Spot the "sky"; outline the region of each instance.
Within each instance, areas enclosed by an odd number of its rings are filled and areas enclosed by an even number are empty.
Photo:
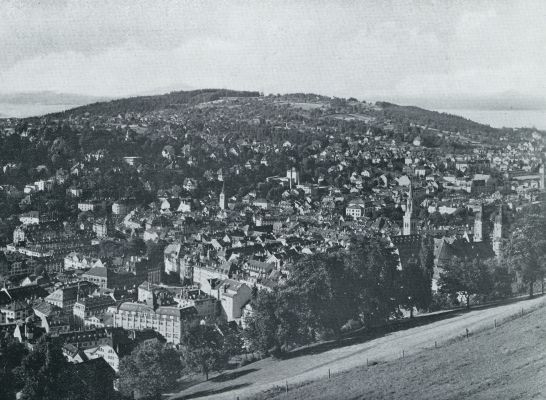
[[[404,97],[488,96],[507,92],[542,97],[546,94],[546,1],[499,0],[385,1],[268,0],[252,1],[113,0],[73,1],[1,0],[0,5],[0,94],[43,91],[114,97],[202,88],[226,88],[261,91],[267,93],[310,92],[365,100]]]

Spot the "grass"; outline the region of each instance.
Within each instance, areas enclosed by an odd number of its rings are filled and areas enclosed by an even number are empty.
[[[315,381],[288,386],[288,393],[285,387],[279,386],[251,397],[255,400],[270,399],[402,399],[410,400],[419,399],[529,399],[546,397],[546,388],[544,384],[544,373],[546,369],[546,308],[540,308],[521,317],[509,320],[498,327],[473,334],[467,339],[462,337],[436,348],[428,349],[396,360],[381,362],[369,366],[365,365]]]
[[[420,390],[419,382],[430,378],[438,384],[443,383],[448,387],[467,384],[462,373],[434,363],[442,361],[448,366],[452,363],[450,358],[452,354],[456,356],[452,362],[460,368],[473,368],[472,360],[458,360],[458,345],[469,346],[484,335],[499,334],[510,327],[506,334],[508,342],[520,345],[531,344],[536,347],[536,338],[520,332],[527,318],[540,315],[541,320],[535,324],[539,326],[546,320],[543,309],[546,304],[546,296],[532,299],[515,299],[511,301],[474,309],[470,311],[462,310],[421,316],[414,321],[398,322],[385,331],[344,340],[338,343],[322,343],[295,351],[292,357],[281,360],[267,358],[240,368],[233,374],[226,372],[222,378],[212,376],[209,381],[183,381],[178,389],[166,395],[170,399],[185,399],[189,398],[234,400],[251,398],[258,399],[270,398],[333,399],[357,398],[376,399],[400,398],[413,399],[428,398],[428,392],[423,394],[412,392],[411,384],[415,384]],[[457,395],[447,396],[450,392],[440,385],[439,391],[430,390],[439,398],[460,398],[461,391],[456,391]],[[485,343],[472,350],[472,355],[479,354],[482,347],[492,354],[496,353],[495,347],[489,350]],[[473,360],[487,369],[496,360]],[[460,342],[466,333],[469,329],[470,338]],[[288,394],[284,393],[287,382],[289,389]],[[328,382],[329,370],[333,378]],[[481,375],[469,374],[470,378]],[[377,365],[366,367],[367,363]],[[439,348],[435,350],[435,342]],[[521,316],[522,309],[525,315]]]

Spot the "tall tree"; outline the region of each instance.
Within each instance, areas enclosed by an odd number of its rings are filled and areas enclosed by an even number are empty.
[[[401,274],[401,305],[405,308],[410,310],[410,318],[413,317],[414,308],[424,310],[428,309],[432,299],[431,286],[431,276],[428,271],[423,268],[417,259],[410,259],[403,268]]]
[[[15,399],[15,393],[22,388],[23,383],[17,369],[21,364],[27,353],[28,353],[24,345],[12,339],[0,339],[0,382],[3,382],[0,386],[0,398],[8,400]]]
[[[250,346],[251,350],[278,356],[292,345],[305,343],[307,330],[306,323],[307,319],[302,317],[302,306],[300,293],[292,287],[277,288],[272,291],[260,290],[252,301],[252,314],[245,318],[246,327],[243,333]]]
[[[64,357],[62,353],[60,341],[54,338],[44,337],[39,341],[35,347],[22,361],[21,366],[17,371],[23,383],[21,399],[26,400],[42,399],[45,400],[82,400],[86,399],[86,394],[82,392],[81,388],[77,383],[74,370]]]
[[[161,399],[161,393],[173,386],[182,374],[183,366],[179,353],[169,345],[156,340],[145,342],[140,345],[128,356],[121,359],[120,363],[119,380],[120,390],[124,395],[131,396],[136,393],[140,398],[151,399]]]
[[[300,316],[307,326],[321,333],[332,334],[337,337],[340,333],[342,326],[350,319],[358,316],[359,287],[355,283],[355,270],[348,268],[343,255],[338,253],[330,254],[322,253],[307,258],[300,262],[295,264],[289,284],[294,290],[299,292],[301,300],[299,309],[305,311],[300,313]]]
[[[351,242],[350,252],[347,256],[347,266],[351,272],[346,275],[352,278],[345,283],[353,288],[350,291],[357,294],[358,313],[366,324],[380,324],[397,315],[398,311],[400,292],[400,272],[398,268],[398,259],[392,247],[383,239],[362,237],[354,237]]]
[[[187,330],[183,335],[182,340],[182,355],[189,369],[203,373],[208,381],[209,372],[215,371],[219,372],[223,370],[227,364],[230,355],[229,350],[229,346],[224,346],[224,338],[218,327],[211,325],[194,325]]]
[[[441,292],[446,293],[454,297],[460,295],[465,298],[467,308],[470,308],[470,298],[474,295],[486,295],[490,293],[492,289],[491,277],[486,264],[478,259],[464,259],[453,257],[448,264],[444,267],[444,271],[440,275],[439,285]]]
[[[514,224],[511,238],[506,244],[505,255],[512,269],[519,273],[523,282],[528,285],[529,295],[532,297],[534,293],[534,286],[536,282],[544,280],[546,269],[546,210],[542,207],[525,215],[517,220]]]

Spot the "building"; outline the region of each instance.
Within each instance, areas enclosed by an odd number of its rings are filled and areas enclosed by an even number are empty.
[[[184,324],[195,318],[197,312],[194,307],[182,308],[175,306],[155,306],[152,304],[148,304],[129,302],[124,302],[115,307],[110,307],[109,312],[112,312],[112,322],[114,327],[120,327],[129,330],[142,330],[151,329],[158,333],[165,338],[167,342],[179,344],[181,339]]]
[[[417,229],[418,221],[416,214],[415,216],[413,197],[413,189],[411,183],[409,187],[409,192],[406,204],[406,208],[405,213],[403,217],[403,235],[411,235],[417,233]]]
[[[474,227],[473,238],[474,242],[482,242],[484,239],[483,218],[483,204],[480,204],[479,210],[476,214],[474,222]]]
[[[38,225],[40,222],[40,215],[38,211],[30,211],[28,212],[20,215],[19,219],[22,224],[27,225]]]
[[[227,205],[226,197],[225,192],[225,183],[222,187],[222,190],[219,197],[219,206],[222,210],[226,209]]]
[[[113,347],[107,344],[83,350],[87,359],[92,360],[99,358],[104,359],[109,366],[117,373],[119,373],[119,363],[120,357]]]
[[[84,321],[94,316],[100,318],[107,311],[109,307],[115,305],[115,301],[112,297],[108,296],[94,296],[90,297],[83,297],[78,299],[75,303],[73,307],[73,314],[76,320],[80,323],[84,323]]]
[[[88,269],[100,265],[97,263],[101,263],[99,259],[86,256],[76,252],[70,252],[64,259],[64,270],[73,270]]]
[[[123,216],[127,214],[128,213],[128,209],[127,205],[123,202],[122,202],[117,201],[112,204],[112,213],[115,215],[121,215]]]
[[[108,224],[106,219],[101,219],[96,221],[95,221],[92,226],[92,231],[96,234],[97,238],[102,238],[107,237],[108,233]]]
[[[287,178],[289,182],[289,183],[291,189],[293,185],[296,186],[300,184],[300,175],[298,171],[297,171],[295,167],[290,168],[292,169],[287,170],[286,177]]]
[[[139,162],[143,158],[139,156],[125,156],[127,157],[123,157],[124,163],[125,161],[128,165],[133,166]]]
[[[238,321],[242,316],[244,306],[251,300],[252,290],[249,286],[244,283],[231,279],[226,279],[219,284],[216,290],[217,291],[212,293],[219,299],[222,307],[222,316],[228,321]]]
[[[492,242],[493,250],[496,256],[499,257],[501,256],[502,245],[503,233],[503,210],[502,203],[499,207],[498,213],[495,218],[492,236]]]
[[[89,291],[89,284],[82,284],[80,290],[80,285],[75,286],[71,286],[60,288],[56,290],[45,298],[46,302],[62,309],[72,309],[77,300],[80,293],[82,296]]]
[[[365,213],[365,204],[364,200],[360,199],[354,199],[349,202],[348,205],[345,210],[345,214],[353,218],[359,218],[364,217]]]
[[[101,207],[101,203],[100,202],[92,201],[86,201],[82,202],[78,202],[78,209],[83,212],[90,211],[92,212],[97,210]]]

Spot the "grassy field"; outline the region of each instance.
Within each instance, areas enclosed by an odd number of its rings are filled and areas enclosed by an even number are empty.
[[[546,319],[546,296],[472,311],[457,311],[442,319],[422,325],[352,342],[315,347],[286,360],[265,359],[235,370],[226,372],[207,381],[181,381],[179,389],[166,395],[171,399],[263,399],[273,397],[303,399],[349,399],[353,398],[376,399],[408,399],[504,398],[508,385],[517,395],[512,398],[533,398],[533,384],[542,380],[541,364],[534,365],[546,352],[546,331],[542,327]],[[378,365],[366,367],[367,360]],[[283,393],[287,382],[289,389],[288,393]],[[463,339],[468,328],[469,338]],[[330,370],[333,378],[327,379]]]
[[[496,329],[490,329],[452,342],[436,349],[426,350],[391,362],[382,362],[368,367],[364,366],[333,375],[330,380],[326,377],[321,380],[288,387],[288,393],[283,386],[251,397],[256,400],[271,399],[412,399],[546,399],[546,308],[541,308],[524,316],[505,323]]]

